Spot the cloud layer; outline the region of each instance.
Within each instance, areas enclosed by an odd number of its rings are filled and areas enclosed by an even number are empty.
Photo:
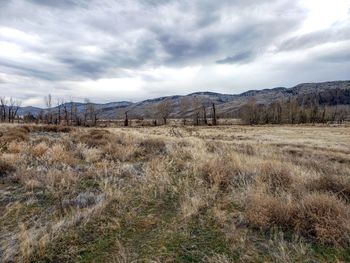
[[[331,5],[321,5],[315,0],[294,1],[284,0],[221,0],[217,1],[203,0],[184,1],[180,0],[59,0],[12,0],[0,1],[0,96],[11,96],[22,99],[25,104],[41,105],[43,96],[50,92],[56,97],[73,98],[81,101],[86,96],[96,101],[139,100],[150,97],[185,93],[202,90],[235,93],[253,88],[257,89],[283,85],[292,85],[299,82],[344,79],[350,79],[350,0],[323,1]]]

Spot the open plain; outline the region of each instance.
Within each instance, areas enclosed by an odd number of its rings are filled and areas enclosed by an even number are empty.
[[[350,127],[345,125],[331,126],[247,126],[189,127],[88,128],[30,125],[0,125],[0,262],[238,262],[350,262]]]

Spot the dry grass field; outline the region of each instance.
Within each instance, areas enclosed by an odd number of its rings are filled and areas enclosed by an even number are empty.
[[[51,126],[29,126],[1,125],[0,130],[0,262],[217,262],[221,263],[238,262],[350,262],[350,127],[284,126],[157,127],[137,128],[66,128]]]

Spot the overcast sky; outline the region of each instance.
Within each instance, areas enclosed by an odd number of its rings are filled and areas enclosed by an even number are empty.
[[[0,0],[0,96],[14,97],[22,100],[24,105],[42,106],[44,96],[50,92],[54,98],[81,100],[87,97],[96,102],[105,102],[125,100],[138,101],[143,99],[176,94],[185,94],[197,91],[213,91],[233,94],[252,89],[260,89],[281,86],[289,87],[302,82],[309,82],[350,79],[350,0],[142,0]]]

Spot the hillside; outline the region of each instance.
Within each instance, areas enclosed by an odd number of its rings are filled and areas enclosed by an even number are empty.
[[[150,118],[154,117],[157,105],[164,100],[170,100],[172,107],[170,117],[177,118],[184,116],[191,116],[193,112],[193,101],[196,100],[207,107],[210,107],[212,103],[215,103],[219,116],[226,117],[233,117],[237,116],[239,108],[247,102],[250,98],[255,97],[258,104],[268,104],[277,100],[287,100],[290,98],[294,98],[298,100],[300,104],[304,104],[316,99],[322,105],[350,105],[350,81],[331,81],[333,82],[313,83],[304,83],[290,88],[280,87],[270,89],[256,90],[252,90],[236,95],[215,93],[213,92],[200,92],[189,94],[185,96],[172,96],[150,99],[135,103],[126,101],[120,102],[113,102],[105,104],[95,104],[96,108],[100,110],[100,118],[107,119],[123,118],[126,110],[131,118]],[[29,113],[36,115],[42,110],[34,107],[25,107],[20,109],[19,114],[22,115]],[[79,112],[84,111],[85,103],[78,103],[77,106]],[[184,100],[188,105],[186,112],[183,111],[182,104]],[[67,106],[69,109],[70,105],[68,102]]]

